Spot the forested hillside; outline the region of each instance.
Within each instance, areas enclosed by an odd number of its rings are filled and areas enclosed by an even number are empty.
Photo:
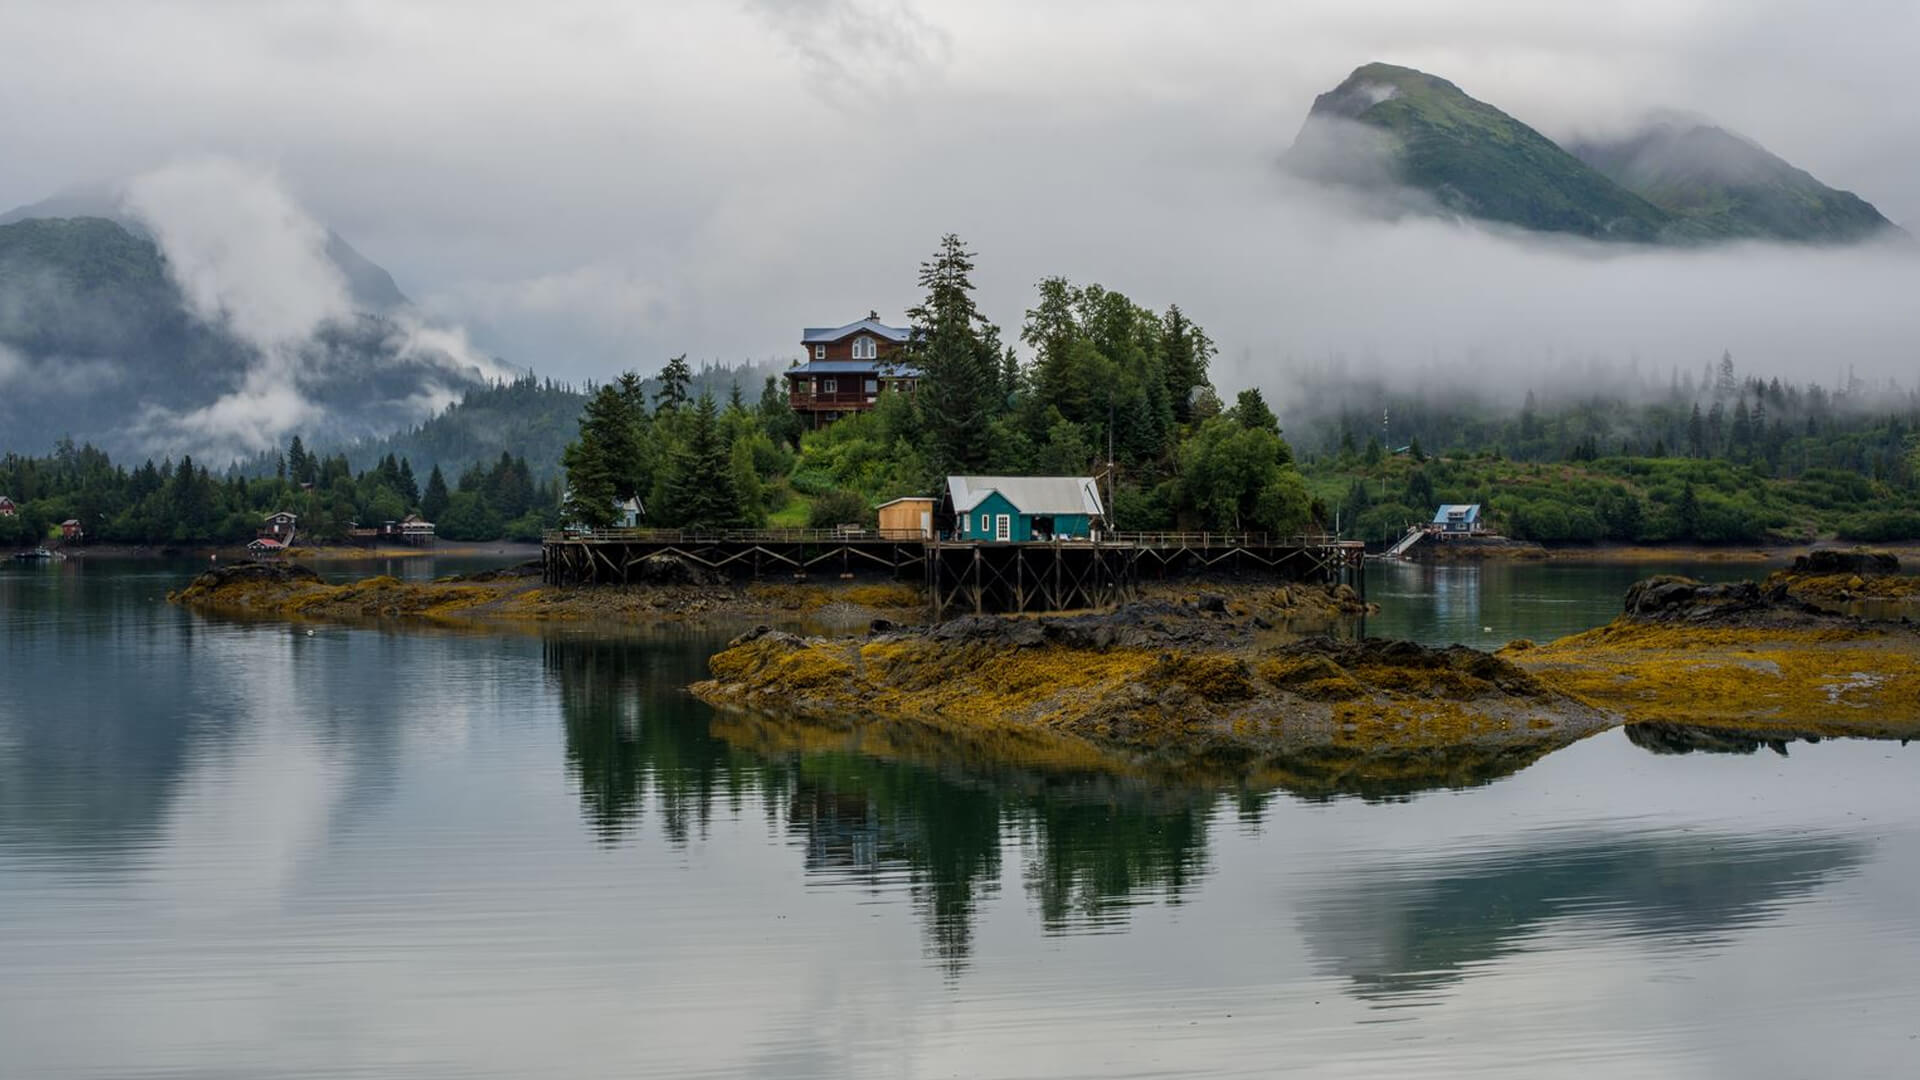
[[[1379,383],[1309,382],[1302,395],[1344,402],[1338,411],[1300,421],[1310,453],[1308,471],[1320,509],[1353,534],[1377,541],[1399,533],[1409,522],[1428,519],[1438,502],[1481,502],[1497,527],[1519,538],[1552,541],[1704,542],[1805,541],[1827,537],[1864,541],[1920,539],[1920,395],[1848,381],[1840,389],[1740,376],[1729,354],[1695,382],[1690,375],[1640,399],[1618,394],[1569,394],[1544,400],[1531,393],[1517,410],[1469,397],[1396,393]],[[1381,435],[1388,435],[1398,453],[1388,453]]]

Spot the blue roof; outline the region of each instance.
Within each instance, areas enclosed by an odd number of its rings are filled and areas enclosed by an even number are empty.
[[[790,368],[785,374],[789,376],[878,373],[881,377],[896,378],[917,378],[923,374],[916,366],[881,361],[815,360]]]
[[[823,344],[836,342],[859,332],[866,332],[895,343],[906,343],[911,337],[911,329],[889,326],[872,319],[865,319],[838,327],[818,328],[804,328],[803,333],[803,344]]]
[[[1443,504],[1438,509],[1433,519],[1432,524],[1446,524],[1453,519],[1455,514],[1459,514],[1459,519],[1470,523],[1478,520],[1481,509],[1481,504]]]

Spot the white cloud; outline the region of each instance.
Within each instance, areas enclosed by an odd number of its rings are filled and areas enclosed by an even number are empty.
[[[0,185],[19,201],[190,148],[273,162],[316,212],[487,347],[548,373],[599,377],[681,352],[728,360],[790,353],[797,328],[875,307],[895,317],[913,300],[913,270],[945,230],[957,230],[979,249],[983,306],[1003,326],[1017,323],[1038,277],[1059,272],[1193,310],[1226,349],[1228,382],[1333,350],[1405,364],[1492,351],[1535,365],[1546,350],[1681,362],[1724,347],[1783,369],[1894,371],[1912,363],[1911,269],[1894,256],[1759,249],[1658,257],[1519,243],[1434,222],[1368,225],[1282,191],[1269,170],[1318,94],[1370,59],[1418,65],[1556,135],[1669,106],[1700,112],[1908,222],[1920,221],[1920,133],[1901,111],[1920,84],[1903,51],[1920,31],[1920,8],[1886,5],[1851,20],[1804,0],[1632,0],[1600,10],[1506,0],[1163,4],[1134,0],[945,3],[851,0],[612,6],[558,1],[534,16],[479,2],[450,11],[403,6],[39,5],[0,44],[0,90],[13,107],[0,147],[14,167]]]

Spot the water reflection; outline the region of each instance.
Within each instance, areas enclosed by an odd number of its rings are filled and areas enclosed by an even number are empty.
[[[597,836],[604,842],[615,842],[641,819],[650,791],[666,837],[680,845],[705,831],[717,797],[737,812],[752,787],[777,794],[782,780],[707,732],[703,708],[686,694],[683,687],[701,673],[698,647],[661,647],[654,643],[594,638],[547,638],[543,645],[545,671],[560,700],[568,770],[579,784],[583,813]]]
[[[1543,949],[1589,933],[1664,949],[1695,950],[1720,946],[1739,930],[1777,915],[1782,903],[1804,897],[1829,880],[1863,865],[1871,849],[1865,842],[1835,837],[1766,838],[1725,835],[1582,835],[1555,832],[1503,850],[1438,861],[1360,870],[1335,887],[1307,896],[1299,906],[1303,937],[1325,971],[1346,977],[1354,995],[1383,1006],[1426,1003],[1492,961],[1520,951]]]
[[[930,954],[957,971],[967,957],[981,905],[999,892],[1006,837],[1019,843],[1024,886],[1050,932],[1111,928],[1135,904],[1161,898],[1174,903],[1206,872],[1205,839],[1218,800],[1214,791],[1189,784],[1165,790],[1136,776],[1115,775],[1090,747],[1004,731],[989,740],[913,726],[820,725],[742,716],[714,717],[679,688],[692,679],[687,658],[703,655],[700,649],[663,649],[630,642],[556,638],[545,642],[546,669],[559,688],[569,771],[577,780],[584,815],[602,842],[618,842],[654,807],[667,837],[677,844],[703,832],[717,801],[738,813],[748,792],[757,792],[798,847],[811,883],[825,887],[905,888],[922,916]]]
[[[1749,755],[1764,747],[1784,758],[1789,754],[1789,744],[1796,742],[1816,744],[1829,737],[1820,733],[1768,727],[1694,725],[1658,722],[1629,724],[1623,731],[1630,742],[1654,754],[1671,755],[1695,753],[1711,753]],[[1909,739],[1899,738],[1900,746],[1907,746]]]

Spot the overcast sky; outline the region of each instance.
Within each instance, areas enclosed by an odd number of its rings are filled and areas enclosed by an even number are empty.
[[[1625,255],[1511,240],[1439,223],[1353,223],[1281,183],[1272,169],[1315,96],[1370,59],[1436,72],[1553,135],[1612,125],[1654,108],[1690,109],[1744,134],[1910,226],[1920,221],[1920,66],[1920,4],[1678,0],[1552,6],[1528,0],[1248,3],[824,0],[648,3],[1,3],[8,9],[0,56],[0,205],[32,202],[62,188],[212,155],[271,170],[316,217],[336,227],[436,317],[465,326],[477,344],[549,374],[602,377],[630,365],[651,372],[670,353],[733,360],[791,356],[801,326],[848,321],[873,308],[896,320],[913,300],[915,266],[950,229],[978,249],[980,296],[990,318],[1014,329],[1044,274],[1099,281],[1158,308],[1178,300],[1222,343],[1221,382],[1260,381],[1280,364],[1344,354],[1402,364],[1496,356],[1527,370],[1542,357],[1597,356],[1695,368],[1727,346],[1753,368],[1912,372],[1920,339],[1915,259],[1904,254],[1776,251]]]

